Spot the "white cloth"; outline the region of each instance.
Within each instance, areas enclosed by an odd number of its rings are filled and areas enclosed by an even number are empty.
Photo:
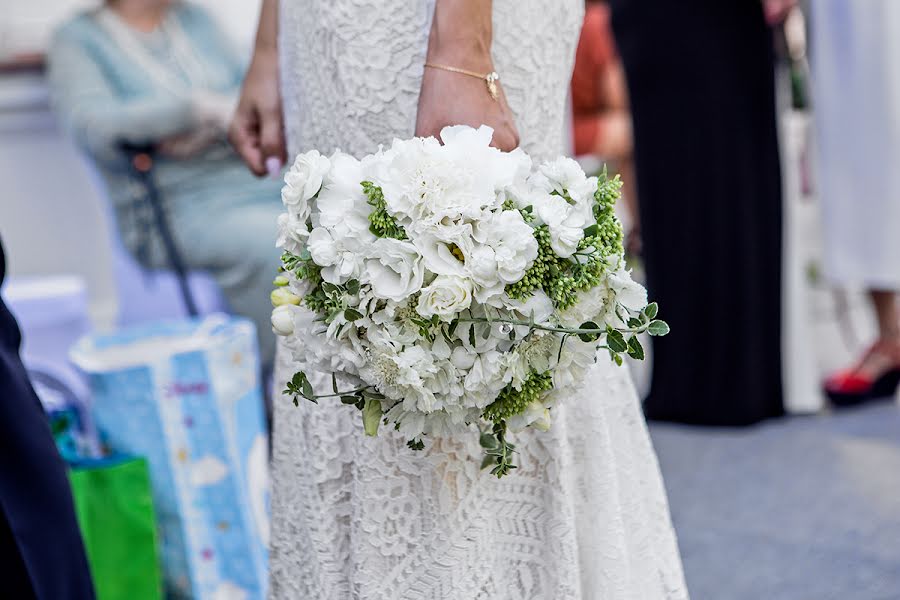
[[[900,123],[900,3],[895,0],[816,0],[812,5],[812,53],[814,96],[819,142],[819,191],[822,201],[825,231],[825,271],[830,278],[843,285],[879,289],[900,289]]]
[[[364,438],[358,411],[326,400],[296,408],[284,398],[276,398],[273,458],[274,472],[271,587],[275,599],[483,600],[645,600],[687,598],[687,593],[662,481],[629,373],[602,358],[585,383],[584,393],[554,410],[553,428],[547,433],[530,431],[517,435],[519,469],[500,481],[479,470],[481,453],[476,434],[465,440],[429,439],[423,452],[410,452],[402,438],[385,430],[376,438]],[[292,152],[314,147],[326,152],[337,146],[356,155],[373,151],[379,143],[412,135],[432,7],[425,0],[283,0],[280,26],[286,127]],[[494,57],[518,124],[525,149],[540,158],[558,154],[562,147],[564,105],[583,8],[583,0],[494,0]],[[293,372],[288,355],[282,351],[275,379],[280,385]]]

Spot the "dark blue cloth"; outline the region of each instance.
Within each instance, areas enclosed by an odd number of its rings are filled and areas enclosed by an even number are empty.
[[[90,600],[95,597],[64,464],[57,450],[43,409],[31,385],[19,356],[21,336],[16,322],[0,298],[0,587],[3,597],[45,600]],[[5,257],[0,243],[0,284],[5,276]]]

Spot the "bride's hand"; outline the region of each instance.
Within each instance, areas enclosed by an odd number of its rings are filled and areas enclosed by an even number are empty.
[[[239,101],[229,129],[229,139],[236,150],[253,173],[258,176],[268,174],[276,176],[286,161],[286,154],[281,101],[278,79],[278,62],[276,49],[257,49],[243,85]]]
[[[491,97],[485,81],[474,76],[433,68],[425,68],[420,93],[416,125],[416,135],[438,137],[441,129],[447,125],[491,126],[494,130],[492,145],[508,152],[519,145],[519,135],[503,89],[502,73],[497,85],[499,94],[496,100]],[[437,0],[428,49],[426,63],[464,69],[477,73],[491,73],[494,69],[490,53],[491,41],[491,0]]]

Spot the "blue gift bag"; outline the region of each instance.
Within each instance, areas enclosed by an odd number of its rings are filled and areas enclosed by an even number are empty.
[[[148,460],[159,526],[164,577],[169,598],[264,599],[267,581],[268,507],[268,443],[265,429],[254,326],[244,319],[216,315],[196,320],[153,323],[112,334],[86,337],[72,351],[73,361],[88,374],[93,397],[92,414],[103,439],[112,452],[144,456]]]

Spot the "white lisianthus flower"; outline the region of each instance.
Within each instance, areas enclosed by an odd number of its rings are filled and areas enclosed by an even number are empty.
[[[273,311],[271,317],[273,332],[281,336],[288,336],[294,334],[294,318],[292,305],[285,305],[276,306]]]
[[[475,227],[473,234],[476,241],[493,249],[497,276],[505,285],[519,281],[538,256],[538,244],[534,236],[533,228],[527,224],[519,211],[510,210],[493,213],[478,222]]]
[[[401,302],[421,289],[424,279],[424,266],[420,255],[413,244],[395,239],[379,238],[366,249],[366,263],[363,283],[369,283],[376,297]]]
[[[285,206],[292,215],[303,221],[308,218],[310,210],[308,202],[317,194],[322,186],[323,179],[331,167],[329,159],[323,156],[316,150],[312,150],[306,153],[298,155],[290,168],[285,175],[285,185],[282,189],[281,196]]]
[[[299,305],[301,301],[300,297],[294,294],[291,290],[286,287],[278,287],[270,293],[270,299],[273,306],[276,307],[287,304],[295,305]]]
[[[466,272],[466,265],[474,247],[474,242],[472,236],[472,226],[467,223],[451,226],[432,226],[414,236],[413,243],[423,258],[426,268],[431,272],[437,275],[448,275],[463,276]]]
[[[436,315],[443,321],[452,321],[460,312],[469,308],[473,299],[473,286],[471,280],[455,276],[442,276],[437,277],[430,285],[422,289],[417,308],[419,314],[426,317]]]

